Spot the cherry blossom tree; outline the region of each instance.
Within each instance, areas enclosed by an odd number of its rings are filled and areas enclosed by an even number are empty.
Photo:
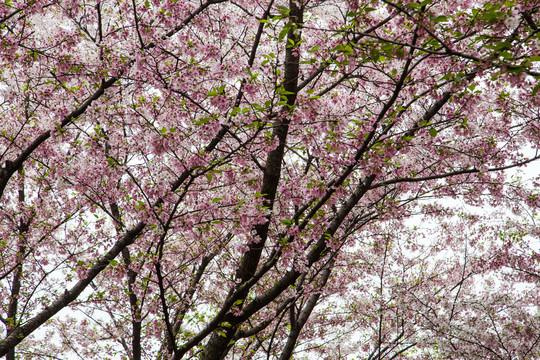
[[[538,233],[533,223],[489,222],[495,218],[466,213],[455,203],[494,208],[520,216],[529,211],[534,220],[539,199],[534,190],[508,180],[507,171],[537,161],[540,141],[540,25],[538,0],[399,0],[293,0],[101,1],[11,0],[0,4],[0,162],[0,318],[3,335],[0,354],[8,359],[289,359],[293,358],[440,359],[531,359],[540,357]]]

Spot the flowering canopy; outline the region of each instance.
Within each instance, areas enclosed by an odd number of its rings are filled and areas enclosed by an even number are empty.
[[[135,359],[230,359],[349,358],[387,359],[408,358],[522,359],[540,357],[540,324],[538,316],[538,250],[530,240],[537,230],[522,223],[485,223],[479,215],[453,213],[450,198],[515,213],[538,206],[538,197],[517,183],[507,182],[505,170],[536,161],[539,141],[540,3],[535,0],[370,0],[271,0],[35,1],[11,0],[0,5],[0,160],[0,318],[5,336],[0,342],[0,356],[27,358]],[[410,229],[409,217],[420,214],[428,226]]]

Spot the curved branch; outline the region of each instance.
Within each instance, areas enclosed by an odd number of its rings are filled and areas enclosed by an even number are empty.
[[[134,242],[137,237],[141,234],[146,225],[144,222],[139,222],[135,227],[124,234],[105,255],[100,258],[88,271],[86,277],[78,281],[70,290],[66,290],[62,296],[61,296],[41,312],[32,318],[24,325],[13,330],[4,340],[0,342],[0,357],[5,355],[25,338],[73,301],[80,295],[83,291],[109,264],[123,249]]]

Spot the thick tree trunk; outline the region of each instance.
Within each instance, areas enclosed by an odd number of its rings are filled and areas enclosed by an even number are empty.
[[[13,276],[13,282],[12,286],[11,297],[8,312],[8,317],[6,326],[8,330],[7,331],[7,335],[9,336],[16,324],[18,304],[18,300],[21,284],[22,264],[15,269]],[[15,347],[6,354],[5,360],[16,360],[15,351]],[[21,256],[24,251],[24,247],[21,246],[19,250],[22,251]]]
[[[22,272],[23,274],[22,260],[26,251],[26,244],[25,237],[27,232],[28,232],[31,219],[25,219],[21,218],[19,221],[18,232],[19,236],[18,255],[20,263],[14,270],[12,288],[11,293],[11,297],[8,309],[8,316],[6,326],[7,330],[6,335],[9,336],[12,331],[16,328],[18,315],[18,302],[21,286]],[[25,196],[24,181],[19,190],[18,199],[19,203],[23,204],[25,200]],[[16,360],[16,355],[15,348],[12,348],[6,355],[5,360]],[[22,168],[19,172],[23,174]]]
[[[290,20],[293,24],[289,30],[286,43],[284,78],[284,88],[286,92],[287,104],[286,112],[295,104],[298,90],[299,56],[296,47],[300,40],[300,36],[303,19],[303,7],[299,6],[294,0],[290,0]],[[289,120],[287,117],[282,119],[278,118],[273,131],[273,137],[279,141],[276,148],[268,153],[260,192],[264,198],[265,206],[272,210],[281,174],[281,169],[289,126]],[[249,280],[256,272],[268,235],[271,214],[269,214],[266,223],[255,226],[256,240],[248,244],[249,249],[245,254],[236,273],[237,282],[242,284]],[[212,334],[201,357],[202,360],[216,360],[223,359],[232,345],[234,337],[240,323],[235,317],[231,316],[227,321],[232,327],[221,327]],[[240,296],[240,300],[244,300],[247,296],[249,288]]]

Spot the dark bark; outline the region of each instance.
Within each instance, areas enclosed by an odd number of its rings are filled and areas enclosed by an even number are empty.
[[[128,296],[131,310],[132,324],[131,354],[128,354],[131,360],[141,360],[142,353],[141,344],[141,333],[142,329],[141,320],[141,311],[138,298],[134,291],[134,287],[136,280],[138,274],[131,269],[131,257],[129,249],[126,247],[121,252],[124,263],[127,270],[128,290]],[[122,218],[117,203],[111,203],[111,212],[116,223],[117,231],[120,232],[123,227]]]
[[[270,211],[266,222],[255,226],[256,239],[248,244],[248,250],[245,254],[236,273],[238,283],[243,284],[253,277],[259,264],[262,251],[267,239],[272,210],[281,174],[281,169],[289,126],[289,119],[285,116],[282,118],[278,117],[275,121],[272,137],[278,141],[277,147],[268,153],[260,192],[264,200],[264,204]],[[299,67],[299,57],[296,48],[300,40],[300,31],[303,19],[303,7],[299,6],[296,2],[291,0],[289,4],[290,8],[290,20],[292,25],[288,32],[286,42],[284,78],[283,87],[285,91],[287,102],[283,112],[289,112],[295,103],[297,94]],[[227,316],[225,321],[233,326],[227,327],[221,327],[214,331],[205,347],[201,360],[217,360],[225,357],[234,340],[240,322],[237,317]],[[239,295],[239,300],[244,300],[248,295],[249,287]],[[233,293],[234,289],[232,289],[229,296]]]
[[[67,306],[79,296],[95,278],[98,274],[106,268],[109,264],[124,248],[132,243],[147,225],[141,221],[137,226],[126,232],[104,256],[100,258],[88,272],[86,277],[78,281],[70,290],[66,290],[65,293],[34,317],[27,321],[25,325],[15,328],[0,344],[0,356],[5,355],[25,338],[61,310]]]
[[[21,290],[21,284],[23,269],[22,260],[20,260],[18,266],[14,269],[10,302],[8,308],[8,316],[5,325],[7,329],[6,336],[10,335],[12,331],[16,328],[18,320],[17,320],[20,290]],[[26,244],[25,237],[27,232],[28,232],[31,219],[24,219],[20,218],[17,232],[19,236],[18,255],[19,259],[23,258],[26,251]],[[23,204],[25,200],[25,196],[24,181],[20,190],[19,188],[18,201]],[[16,360],[16,355],[15,350],[13,347],[6,355],[6,360]],[[20,172],[21,176],[23,173],[22,168]]]
[[[3,195],[3,193],[8,182],[15,172],[21,169],[24,163],[38,147],[48,139],[52,135],[50,130],[43,133],[31,142],[13,161],[5,160],[5,166],[0,169],[0,199]],[[106,89],[110,88],[118,79],[117,77],[112,77],[107,80],[103,80],[101,84],[95,92],[75,110],[69,114],[61,121],[60,125],[62,128],[66,126],[86,112],[89,106],[103,95]]]
[[[142,232],[147,225],[143,222],[139,222],[122,236],[106,254],[96,261],[93,267],[88,270],[87,276],[76,284],[42,311],[27,321],[25,325],[10,329],[4,340],[0,341],[0,357],[5,355],[14,350],[21,341],[77,298],[89,285],[109,264],[115,258],[131,244]],[[0,197],[1,199],[9,181],[15,172],[22,169],[23,165],[32,155],[38,147],[51,137],[50,129],[37,137],[13,160],[4,160],[4,166],[0,166]],[[101,98],[107,89],[112,87],[119,79],[120,75],[102,81],[97,90],[76,109],[66,116],[59,124],[62,129],[84,114],[91,104]],[[211,5],[224,2],[227,0],[208,0],[192,13],[178,26],[169,32],[165,37],[170,37],[192,21],[195,17]],[[205,148],[206,153],[212,152],[222,140],[229,128],[224,124],[218,133]],[[193,176],[190,168],[181,174],[175,182],[171,184],[171,191],[177,190],[189,178]],[[134,355],[140,352],[140,338],[136,347],[134,341]],[[14,270],[14,276],[19,276],[20,272],[16,271],[22,266],[21,262]],[[160,197],[153,206],[158,206],[164,201]],[[134,325],[134,332],[140,333],[139,325]],[[149,49],[156,45],[151,43],[144,48]]]
[[[129,249],[127,247],[122,250],[122,255],[126,268],[127,266],[128,284],[128,295],[130,304],[132,320],[132,349],[131,360],[140,360],[142,352],[141,345],[141,332],[142,328],[141,323],[141,310],[139,306],[139,301],[136,294],[134,292],[134,285],[138,274],[130,268],[131,260]]]
[[[225,302],[220,311],[206,327],[189,341],[179,348],[172,359],[179,360],[191,349],[202,342],[205,337],[212,333],[216,334],[218,329],[222,334],[218,338],[212,336],[210,340],[217,339],[206,345],[204,353],[201,355],[201,359],[223,359],[227,354],[229,348],[234,340],[242,335],[237,331],[238,325],[246,321],[257,312],[274,301],[280,295],[296,282],[302,273],[294,269],[290,270],[269,289],[242,307],[242,316],[233,316],[229,311],[237,300],[242,299],[240,295],[249,289],[275,262],[280,257],[276,253],[274,258],[266,262],[246,284],[242,284],[236,292],[232,292]],[[308,256],[310,266],[324,257],[328,250],[328,234],[333,235],[358,202],[368,190],[376,176],[372,175],[366,178],[365,182],[360,182],[353,193],[338,212],[322,236]],[[232,326],[223,328],[220,325],[226,321]],[[224,340],[228,341],[224,345]]]
[[[74,286],[70,290],[66,290],[65,293],[44,310],[28,321],[25,325],[12,330],[12,331],[4,340],[0,342],[0,356],[4,356],[27,336],[38,328],[57,313],[76,299],[98,274],[106,268],[113,259],[117,256],[126,248],[133,243],[146,226],[145,222],[140,222],[125,233],[105,255],[95,263],[93,267],[88,271],[86,278],[82,279]],[[223,138],[226,133],[228,128],[224,126],[220,131],[205,148],[206,153],[212,152]],[[191,169],[183,172],[171,186],[171,192],[176,190],[191,176]],[[30,151],[27,149],[23,153],[29,152],[21,162],[20,166],[38,145]],[[40,144],[50,136],[50,132],[41,135],[38,139],[46,135]],[[164,201],[160,197],[153,206],[158,206]],[[113,219],[116,223],[119,219],[113,215]],[[0,170],[0,181],[3,174]]]
[[[17,319],[18,301],[21,285],[22,263],[15,270],[13,277],[11,296],[8,311],[8,316],[6,326],[7,330],[6,334],[8,337],[16,327]],[[6,354],[5,360],[16,360],[15,351],[15,347]],[[24,246],[20,246],[19,250],[19,254],[23,254],[25,250]]]
[[[310,295],[308,302],[297,318],[291,317],[291,329],[288,336],[286,344],[281,353],[280,360],[286,360],[290,359],[296,346],[297,341],[301,331],[309,318],[313,310],[317,304],[319,299],[320,299],[321,293],[320,292]],[[331,263],[330,266],[326,267],[323,271],[321,278],[321,282],[320,286],[321,288],[325,286],[331,273]]]

